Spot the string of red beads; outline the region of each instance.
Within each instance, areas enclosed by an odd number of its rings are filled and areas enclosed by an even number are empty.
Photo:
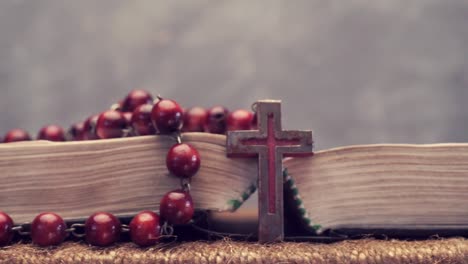
[[[38,140],[61,141],[72,141],[91,140],[113,138],[127,136],[136,136],[151,135],[157,132],[155,128],[158,122],[160,126],[165,127],[163,123],[168,121],[175,112],[180,113],[180,111],[176,111],[171,113],[170,109],[176,104],[178,105],[175,101],[167,99],[161,104],[157,108],[152,104],[153,98],[150,93],[143,90],[134,90],[127,95],[117,106],[114,110],[109,110],[100,114],[91,116],[84,121],[73,124],[66,133],[60,126],[54,125],[50,125],[42,128],[39,132],[37,138]],[[172,124],[166,124],[168,131],[159,131],[159,133],[172,132],[178,130],[185,132],[206,132],[220,134],[224,134],[228,130],[247,130],[256,126],[256,119],[253,113],[247,110],[242,109],[231,112],[223,106],[216,106],[208,109],[200,107],[194,107],[182,112],[176,116],[173,116],[174,120]],[[14,129],[7,132],[3,138],[3,143],[33,140],[27,131],[20,129]],[[123,115],[125,122],[122,120],[122,116],[114,112],[118,112]],[[98,121],[101,116],[101,122]]]
[[[194,206],[190,192],[190,188],[181,182],[181,189],[173,190],[165,194],[160,203],[160,213],[163,220],[170,224],[177,225],[186,224],[192,219],[194,212]],[[181,137],[177,134],[177,143],[170,148],[166,157],[166,165],[168,169],[173,175],[182,179],[189,179],[196,174],[200,167],[200,156],[198,152],[193,146],[181,142]],[[178,103],[172,100],[159,98],[161,99],[154,105],[152,112],[152,119],[157,131],[162,134],[178,133],[182,127],[183,123],[183,110]]]
[[[223,134],[228,130],[247,130],[256,125],[255,117],[252,112],[245,110],[238,110],[230,113],[225,107],[217,106],[207,110],[201,107],[194,107],[185,111],[176,101],[159,97],[155,103],[151,94],[143,90],[133,90],[123,100],[116,104],[112,108],[98,115],[94,115],[81,122],[72,125],[66,134],[60,126],[52,125],[43,127],[38,134],[37,139],[53,141],[75,141],[117,138],[129,136],[140,136],[156,134],[174,135],[177,141],[168,151],[166,158],[166,166],[172,175],[181,179],[181,187],[166,193],[161,200],[159,210],[161,217],[153,211],[144,211],[137,214],[131,221],[128,227],[122,224],[117,217],[107,212],[98,212],[92,215],[82,224],[77,224],[85,229],[83,234],[76,234],[77,223],[68,228],[63,218],[52,212],[41,213],[30,223],[30,233],[23,230],[24,225],[15,226],[11,217],[0,211],[0,246],[7,245],[12,241],[15,230],[23,234],[29,234],[33,243],[39,246],[54,246],[63,242],[70,233],[78,237],[84,236],[88,244],[102,247],[112,245],[118,241],[122,232],[128,231],[131,239],[135,244],[142,246],[151,246],[158,242],[163,232],[163,226],[187,224],[192,218],[194,214],[194,204],[190,192],[190,179],[199,171],[201,164],[200,154],[194,146],[182,142],[181,132],[205,132]],[[3,139],[3,143],[31,140],[30,136],[25,130],[15,129],[8,132]]]

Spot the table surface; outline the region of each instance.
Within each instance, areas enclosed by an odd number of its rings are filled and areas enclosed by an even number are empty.
[[[17,244],[0,250],[0,263],[119,263],[257,263],[466,263],[468,256],[468,240],[457,238],[444,239],[420,241],[376,240],[365,239],[339,242],[330,244],[312,243],[299,243],[287,242],[264,245],[247,242],[234,242],[226,239],[213,242],[164,243],[148,248],[140,248],[130,243],[120,244],[116,246],[102,249],[80,243],[68,242],[59,247],[50,249],[41,249],[29,244]]]

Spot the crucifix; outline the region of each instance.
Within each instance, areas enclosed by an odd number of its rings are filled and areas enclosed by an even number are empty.
[[[256,154],[258,157],[258,179],[259,209],[259,231],[258,235],[260,243],[280,241],[284,238],[283,188],[283,173],[282,160],[284,156],[288,155],[312,153],[313,142],[311,131],[292,131],[282,130],[281,119],[281,101],[275,100],[260,100],[254,104],[258,122],[258,130],[236,131],[229,131],[227,135],[227,141],[226,146],[228,155],[246,154],[249,155]]]

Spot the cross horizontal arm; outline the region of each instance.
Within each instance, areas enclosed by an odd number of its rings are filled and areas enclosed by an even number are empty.
[[[246,141],[255,139],[259,137],[265,137],[268,135],[263,135],[258,131],[228,131],[227,138],[227,154],[230,155],[243,153],[244,154],[252,154],[259,153],[260,149],[264,148],[264,146],[253,146],[249,144],[244,144],[245,140]]]
[[[312,131],[281,131],[279,137],[282,141],[291,142],[296,141],[292,144],[287,145],[279,144],[277,145],[277,149],[280,153],[284,154],[305,153],[311,153],[313,149]]]

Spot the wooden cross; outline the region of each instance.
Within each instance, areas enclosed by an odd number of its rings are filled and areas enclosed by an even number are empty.
[[[284,236],[283,190],[283,173],[282,160],[284,155],[312,153],[313,142],[311,131],[283,131],[281,124],[281,101],[275,100],[259,100],[255,105],[258,122],[258,130],[238,131],[229,131],[227,137],[227,151],[228,155],[243,154],[257,154],[259,162],[258,164],[259,218],[259,241],[263,243],[283,240]]]

